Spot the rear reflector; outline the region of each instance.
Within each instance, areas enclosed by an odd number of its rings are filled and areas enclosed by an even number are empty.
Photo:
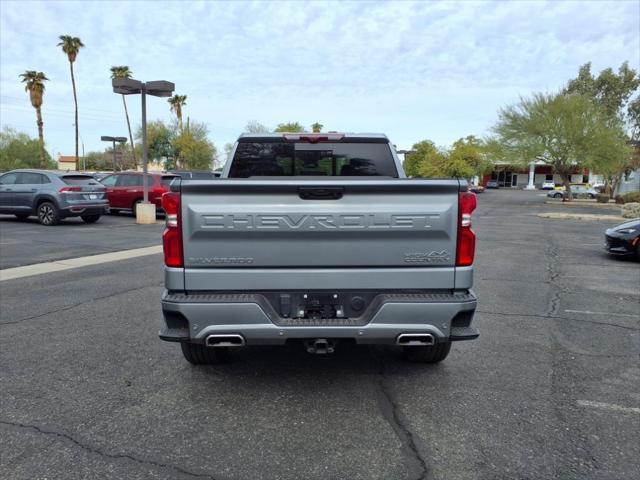
[[[462,192],[459,194],[458,219],[458,231],[456,255],[456,266],[469,266],[473,264],[475,251],[475,234],[471,228],[471,214],[476,209],[477,203],[477,198],[475,194],[470,192]]]
[[[169,267],[183,267],[183,251],[181,225],[180,192],[167,192],[162,195],[162,206],[166,215],[166,227],[163,233],[163,246],[165,265]]]

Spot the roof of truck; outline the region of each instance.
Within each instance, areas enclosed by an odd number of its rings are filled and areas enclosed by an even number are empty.
[[[318,133],[310,132],[288,132],[266,133],[242,133],[238,138],[281,138],[287,136],[293,136],[297,135],[306,136],[342,136],[342,138],[369,138],[388,139],[387,135],[380,133],[358,133],[338,132],[332,131],[330,132],[322,132]]]

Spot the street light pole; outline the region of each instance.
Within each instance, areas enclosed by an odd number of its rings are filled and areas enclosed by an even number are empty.
[[[115,145],[116,147],[115,137],[113,140],[112,152],[113,156],[112,162],[113,164],[113,170],[115,173],[116,169],[116,152]]]
[[[146,106],[146,85],[143,83],[141,90],[142,118],[142,152],[143,174],[143,202],[148,204],[148,163],[147,140]]]
[[[175,88],[173,83],[166,81],[157,81],[143,82],[129,78],[115,78],[111,80],[114,93],[125,95],[137,94],[141,94],[142,118],[142,151],[143,173],[143,202],[138,205],[136,212],[136,222],[144,224],[155,222],[155,204],[149,203],[148,198],[148,157],[147,136],[146,113],[146,94],[158,97],[170,97]]]
[[[112,142],[113,154],[113,170],[115,173],[116,169],[116,142],[121,143],[126,143],[127,139],[126,137],[101,136],[101,140],[104,141]]]

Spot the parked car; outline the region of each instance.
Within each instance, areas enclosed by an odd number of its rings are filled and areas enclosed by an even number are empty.
[[[54,225],[64,218],[80,216],[85,223],[95,223],[108,209],[108,202],[105,195],[106,188],[91,176],[72,172],[61,172],[46,170],[22,169],[8,172],[0,177],[0,213],[14,215],[19,219],[25,219],[31,216],[37,216],[42,225]]]
[[[110,212],[116,214],[121,210],[131,210],[135,212],[136,204],[143,201],[143,174],[140,172],[118,172],[105,177],[100,181],[106,188],[107,197],[109,202]],[[155,204],[157,209],[161,209],[161,200],[162,194],[169,191],[169,185],[174,179],[179,177],[175,175],[158,173],[153,172],[148,174],[148,197],[150,202]]]
[[[595,189],[591,188],[584,184],[571,184],[571,192],[572,198],[587,198],[594,199],[598,193]],[[564,185],[561,189],[557,188],[547,194],[548,197],[553,198],[561,198],[566,195]]]
[[[555,183],[551,180],[545,180],[542,184],[541,189],[544,190],[554,190],[555,188]]]
[[[497,180],[488,180],[486,184],[486,188],[497,189],[499,188],[499,184]]]
[[[605,230],[605,243],[604,247],[609,254],[617,256],[635,256],[640,260],[640,218],[638,218]]]
[[[183,179],[202,180],[211,180],[220,177],[220,172],[206,171],[207,170],[193,171],[171,170],[167,172],[167,173],[179,176]]]
[[[216,363],[229,348],[250,345],[282,345],[298,339],[310,353],[332,353],[337,343],[384,344],[400,346],[409,361],[433,363],[446,359],[453,342],[476,339],[480,333],[471,325],[477,302],[472,287],[475,235],[471,227],[471,215],[476,207],[476,195],[468,191],[465,179],[417,179],[407,182],[394,148],[386,136],[373,134],[243,134],[219,181],[182,183],[180,190],[163,195],[167,225],[163,235],[166,289],[161,299],[165,325],[160,334],[161,340],[179,342],[185,359],[194,364]]]
[[[470,185],[469,187],[469,191],[476,193],[482,193],[485,191],[485,187],[484,187],[480,185]]]

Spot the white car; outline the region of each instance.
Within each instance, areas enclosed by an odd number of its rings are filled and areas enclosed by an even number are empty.
[[[541,189],[544,190],[551,190],[555,189],[555,185],[553,181],[549,180],[545,180],[542,184]]]

